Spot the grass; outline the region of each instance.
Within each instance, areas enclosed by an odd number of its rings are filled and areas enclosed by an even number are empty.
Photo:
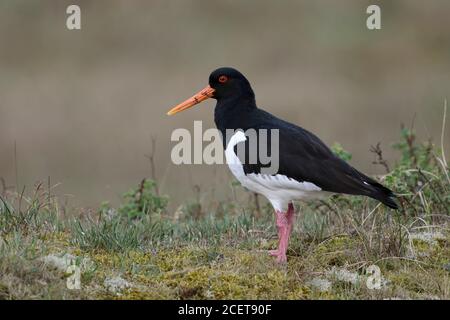
[[[449,171],[443,151],[429,142],[418,144],[411,129],[403,128],[400,142],[393,146],[400,151],[401,159],[391,168],[383,158],[380,145],[373,147],[375,162],[386,168],[386,175],[377,178],[399,194],[400,211],[393,211],[370,199],[359,197],[335,196],[326,201],[297,204],[298,215],[286,265],[277,265],[266,251],[276,247],[276,232],[270,207],[256,201],[243,204],[222,203],[214,206],[190,202],[172,214],[167,211],[168,198],[159,196],[154,182],[145,180],[124,195],[123,205],[115,209],[104,203],[97,212],[76,216],[66,215],[50,192],[39,183],[31,193],[3,190],[0,200],[0,299],[300,299],[450,299],[450,188]],[[80,269],[80,289],[68,289],[67,282],[74,279],[70,264]],[[336,153],[348,160],[351,156],[340,145],[335,145]],[[381,276],[374,279],[369,272],[375,265]],[[369,287],[372,280],[378,284],[377,288]],[[206,211],[204,207],[214,208]]]

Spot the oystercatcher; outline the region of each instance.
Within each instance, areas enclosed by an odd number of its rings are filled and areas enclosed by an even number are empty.
[[[257,107],[254,93],[249,82],[243,74],[232,68],[219,68],[211,73],[208,86],[195,95],[170,110],[167,115],[172,115],[195,105],[209,98],[217,99],[215,110],[215,124],[225,138],[228,129],[235,130],[235,134],[229,139],[223,139],[226,159],[229,166],[236,179],[247,189],[265,196],[271,203],[275,211],[279,242],[277,249],[269,252],[279,262],[285,262],[288,243],[294,220],[294,207],[292,201],[301,200],[317,199],[327,195],[338,194],[362,195],[376,199],[391,208],[397,209],[394,193],[373,179],[360,172],[338,157],[314,134],[296,125],[280,119]],[[278,146],[279,155],[277,172],[267,175],[262,171],[268,165],[259,160],[260,155],[256,155],[257,161],[252,162],[248,161],[248,151],[259,149],[249,147],[249,140],[244,132],[249,129],[257,129],[278,130]],[[237,147],[243,143],[246,152],[244,158],[237,153]],[[267,139],[267,148],[270,152],[274,145]]]

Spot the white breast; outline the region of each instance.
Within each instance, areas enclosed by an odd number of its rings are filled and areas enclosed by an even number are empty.
[[[311,182],[300,182],[281,174],[273,175],[258,174],[252,173],[246,175],[243,169],[243,165],[235,153],[234,148],[238,143],[246,141],[246,135],[241,131],[237,131],[231,138],[225,150],[225,155],[227,163],[231,171],[238,181],[245,187],[254,192],[264,195],[272,204],[275,210],[282,211],[286,211],[289,203],[294,200],[307,200],[320,198],[332,194],[323,190]]]

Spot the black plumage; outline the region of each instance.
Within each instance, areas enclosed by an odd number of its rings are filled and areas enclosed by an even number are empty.
[[[256,106],[255,97],[248,80],[237,70],[230,68],[220,68],[212,73],[210,77],[210,86],[215,89],[214,97],[217,101],[215,112],[215,123],[225,138],[227,129],[241,130],[256,129],[279,130],[279,166],[278,173],[300,182],[311,182],[325,191],[354,195],[364,195],[378,200],[391,208],[398,209],[394,193],[373,179],[360,172],[338,157],[314,134],[298,126],[278,118]],[[245,174],[254,173],[259,173],[264,165],[259,161],[255,163],[249,163],[248,158],[242,160]],[[229,79],[226,84],[219,83],[218,78],[224,75]],[[247,144],[246,149],[248,155],[249,148]],[[228,142],[224,140],[225,147]],[[248,140],[244,143],[248,144]]]

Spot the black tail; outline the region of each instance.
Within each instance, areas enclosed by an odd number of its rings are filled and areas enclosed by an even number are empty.
[[[370,184],[372,188],[372,192],[369,196],[381,202],[387,206],[393,209],[398,209],[398,205],[396,199],[397,199],[394,193],[389,189],[377,182],[372,180],[373,181],[369,181]]]

